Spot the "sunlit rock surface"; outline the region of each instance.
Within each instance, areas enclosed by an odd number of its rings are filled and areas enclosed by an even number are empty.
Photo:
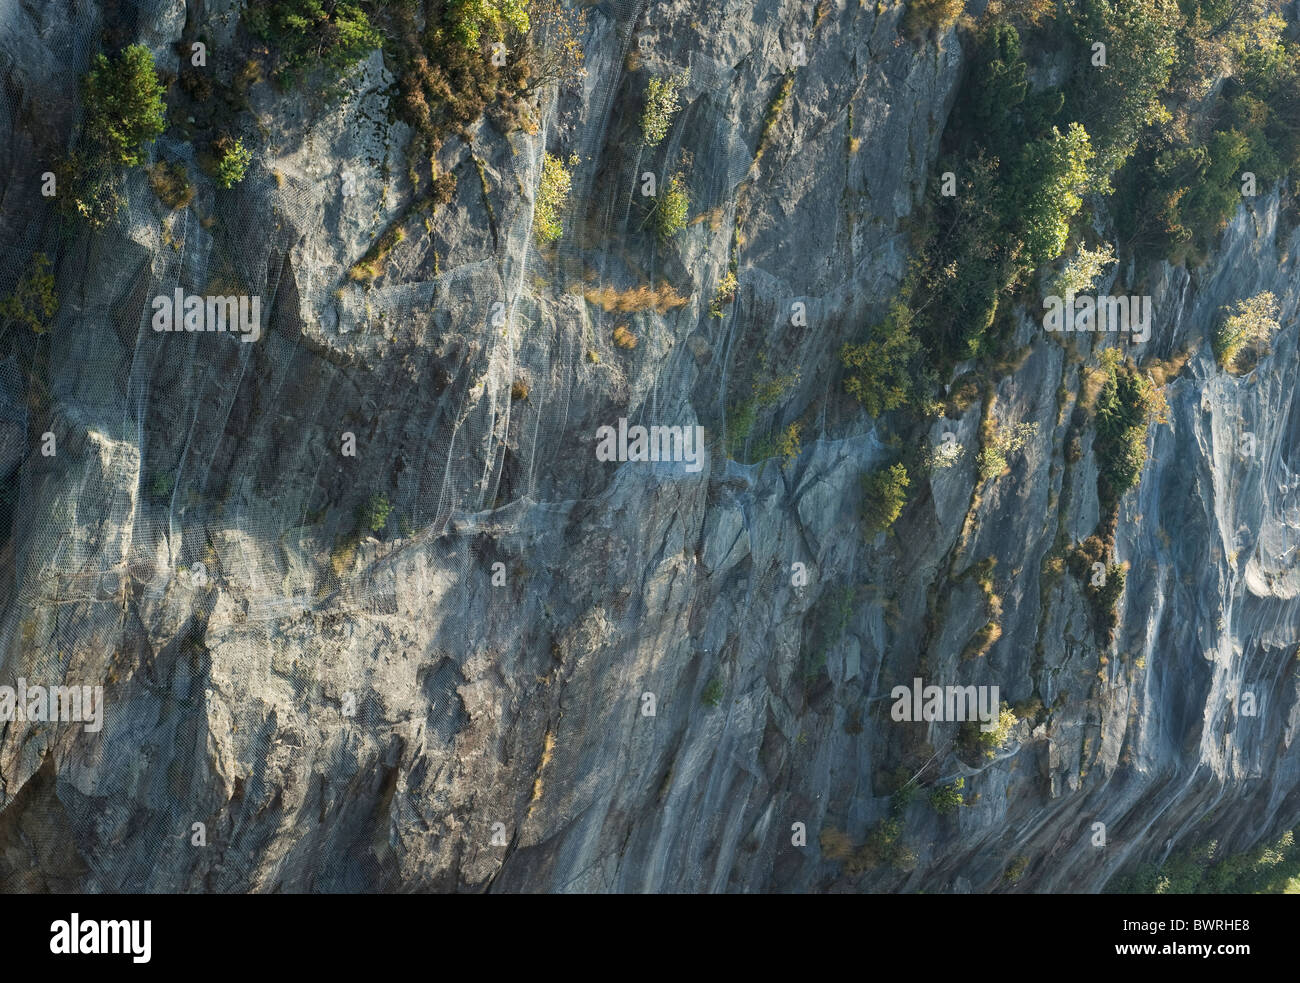
[[[1195,349],[1168,395],[1169,424],[1153,428],[1141,485],[1122,502],[1116,551],[1130,567],[1114,645],[1098,645],[1077,580],[1043,570],[1054,542],[1087,537],[1099,516],[1090,430],[1067,467],[1065,434],[1091,353],[1087,337],[1065,346],[1023,311],[1024,362],[996,386],[998,420],[1039,426],[1008,474],[975,490],[980,402],[933,428],[964,446],[956,466],[923,479],[891,534],[863,536],[859,477],[890,453],[840,383],[839,348],[885,309],[910,256],[906,223],[928,178],[962,65],[956,37],[895,45],[900,6],[839,5],[815,28],[808,3],[603,4],[590,9],[584,85],[547,103],[537,134],[476,124],[471,145],[449,139],[438,160],[459,178],[453,201],[408,231],[369,290],[347,272],[411,199],[406,126],[390,121],[391,77],[378,53],[354,68],[340,97],[258,83],[249,94],[255,162],[245,183],[225,192],[200,176],[192,147],[164,136],[152,153],[190,168],[194,205],[170,214],[136,170],[120,220],[101,235],[59,234],[36,177],[69,141],[100,4],[75,4],[0,3],[0,235],[9,251],[4,290],[33,248],[58,253],[59,312],[48,367],[55,457],[27,446],[25,380],[0,366],[0,461],[16,493],[0,566],[0,677],[105,686],[104,729],[0,723],[0,887],[6,890],[171,891],[589,891],[1100,890],[1120,868],[1212,834],[1242,850],[1300,820],[1296,642],[1300,627],[1300,464],[1295,461],[1297,233],[1281,225],[1276,191],[1239,210],[1205,267],[1147,272],[1156,315],[1151,341],[1131,354],[1163,358]],[[929,779],[964,777],[974,801],[950,819],[914,802],[903,827],[914,863],[859,872],[824,851],[827,830],[860,844],[891,808],[883,773],[920,729],[935,756]],[[890,690],[919,676],[944,684],[997,685],[1008,703],[1042,699],[1045,722],[1021,721],[1002,753],[973,766],[954,752],[958,724],[893,722]],[[260,341],[150,331],[151,297],[237,283],[262,297],[268,328]],[[807,420],[798,457],[745,466],[728,459],[728,413],[760,370],[794,378],[760,430]],[[1255,372],[1237,378],[1217,370],[1207,340],[1220,307],[1267,288],[1281,300],[1283,330]],[[596,461],[596,429],[618,421],[706,428],[705,467]],[[693,222],[667,249],[656,249],[636,187],[646,170],[666,182],[686,150]],[[543,150],[579,155],[564,239],[539,252],[531,228]],[[646,150],[636,123],[646,77],[690,67],[692,81],[668,139]],[[133,31],[171,71],[191,4],[139,3]],[[685,302],[665,312],[604,313],[582,292],[666,282]],[[993,556],[1004,632],[982,659],[961,655],[986,618],[971,566]],[[214,69],[227,78],[242,65],[231,3],[206,5]],[[760,132],[798,40],[811,51],[757,164]],[[740,290],[722,319],[708,313],[740,225]],[[349,539],[359,506],[378,493],[394,506],[383,535]],[[626,57],[644,34],[654,45],[634,72]],[[610,341],[620,323],[639,339],[631,350]],[[1238,713],[1245,690],[1262,709]]]

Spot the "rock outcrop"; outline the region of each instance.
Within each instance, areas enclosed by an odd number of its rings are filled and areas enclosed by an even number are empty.
[[[1098,891],[1124,866],[1210,835],[1243,850],[1300,821],[1296,636],[1300,631],[1300,463],[1295,460],[1300,231],[1285,228],[1277,189],[1240,209],[1203,267],[1121,271],[1152,295],[1156,319],[1148,344],[1102,339],[1146,360],[1191,355],[1166,390],[1169,423],[1152,428],[1142,483],[1123,500],[1115,543],[1129,571],[1113,645],[1097,641],[1079,583],[1046,563],[1054,544],[1090,534],[1099,516],[1091,432],[1068,459],[1070,418],[1096,351],[1042,332],[1036,310],[1021,311],[1024,361],[995,385],[998,420],[1039,426],[1004,477],[976,482],[981,400],[933,427],[965,448],[956,466],[921,480],[893,531],[865,537],[858,513],[861,474],[889,457],[881,431],[843,391],[839,353],[895,294],[910,255],[908,221],[928,180],[963,65],[957,35],[899,43],[899,6],[794,3],[608,3],[589,8],[583,85],[548,96],[535,134],[482,120],[438,153],[456,193],[392,251],[371,287],[348,271],[412,200],[408,128],[392,116],[393,78],[379,51],[353,69],[339,94],[253,83],[243,121],[255,162],[242,185],[218,189],[175,127],[151,151],[191,173],[195,201],[172,212],[135,169],[119,219],[99,234],[60,225],[38,177],[71,141],[94,32],[110,20],[175,73],[178,38],[208,37],[213,71],[229,82],[244,66],[236,3],[8,3],[0,4],[0,237],[6,246],[5,293],[34,249],[55,255],[60,310],[49,336],[47,416],[33,419],[28,381],[0,366],[0,456],[10,504],[0,567],[0,681],[104,686],[104,727],[0,723],[0,888],[96,891]],[[958,754],[958,724],[893,721],[890,690],[919,676],[945,685],[996,685],[1007,704],[1039,702],[991,758]],[[176,290],[259,294],[268,324],[261,339],[151,331],[150,299]],[[850,857],[892,811],[887,770],[921,765],[930,783],[963,777],[972,803],[946,818],[917,801],[902,813],[907,862],[857,865]],[[1250,375],[1219,371],[1207,339],[1221,306],[1268,288],[1281,300],[1283,331]],[[705,466],[596,460],[598,427],[639,424],[706,428]],[[545,150],[578,157],[563,239],[540,249],[533,238],[534,200]],[[803,423],[801,451],[748,465],[759,439],[737,442],[735,412],[758,377],[784,380],[755,433]],[[656,244],[638,188],[643,173],[685,176],[693,220],[669,247]],[[636,122],[647,77],[688,68],[683,108],[661,146],[645,148]],[[962,659],[988,605],[972,568],[992,557],[1002,633],[981,657]],[[620,312],[583,296],[667,283],[667,303]],[[740,277],[734,303],[709,314],[735,244]],[[379,532],[356,519],[374,495],[392,505]],[[771,126],[768,114],[789,72],[794,81]],[[1238,712],[1248,690],[1261,712]]]

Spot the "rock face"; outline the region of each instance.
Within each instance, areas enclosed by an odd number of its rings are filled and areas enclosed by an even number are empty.
[[[439,152],[457,192],[425,225],[416,219],[369,289],[347,272],[411,201],[408,129],[391,118],[392,79],[378,51],[352,71],[341,95],[254,83],[242,121],[255,164],[234,190],[216,188],[174,127],[152,153],[188,169],[197,197],[171,212],[135,170],[118,221],[99,234],[60,227],[38,178],[76,130],[78,81],[106,21],[177,71],[179,38],[208,37],[214,72],[229,81],[243,65],[236,3],[26,3],[0,2],[1,294],[37,249],[54,255],[60,310],[49,336],[48,414],[30,418],[28,380],[0,365],[0,458],[8,492],[0,599],[0,684],[103,685],[103,730],[29,721],[0,723],[0,889],[101,891],[552,891],[1099,890],[1123,867],[1209,836],[1242,850],[1300,821],[1297,666],[1300,517],[1296,313],[1300,232],[1281,227],[1277,192],[1240,209],[1205,266],[1140,271],[1157,314],[1147,345],[1102,338],[1143,359],[1193,353],[1167,391],[1169,423],[1152,429],[1142,484],[1123,501],[1116,541],[1129,570],[1114,645],[1097,643],[1078,581],[1044,569],[1054,543],[1088,536],[1099,517],[1090,430],[1071,462],[1067,424],[1095,351],[1043,333],[1035,310],[1023,311],[1024,362],[995,387],[998,420],[1039,425],[1004,477],[976,485],[980,403],[934,425],[965,448],[956,466],[921,481],[890,534],[863,535],[859,477],[890,454],[873,422],[844,394],[838,350],[884,310],[909,260],[907,223],[927,180],[963,64],[957,37],[899,43],[900,6],[782,2],[606,3],[589,9],[584,83],[545,102],[535,134],[480,122]],[[890,691],[913,681],[997,687],[1006,703],[1042,702],[990,759],[957,754],[958,723],[894,721]],[[929,785],[962,777],[975,801],[946,819],[918,800],[902,815],[909,862],[860,866],[844,859],[892,810],[886,775],[925,742]],[[267,322],[262,339],[151,331],[150,299],[176,290],[259,294]],[[1268,288],[1281,300],[1284,329],[1253,374],[1221,373],[1206,339],[1221,306]],[[705,464],[597,461],[597,428],[636,424],[706,428]],[[578,156],[563,239],[540,250],[531,231],[543,151]],[[657,246],[638,189],[643,173],[685,176],[696,220],[668,246]],[[756,464],[758,437],[737,441],[735,407],[766,377],[784,377],[780,398],[760,409],[757,435],[803,421],[802,451]],[[667,140],[645,148],[637,122],[647,77],[687,68],[692,77]],[[983,657],[962,659],[987,602],[970,568],[992,557],[1003,632]],[[667,282],[683,304],[620,313],[583,296]],[[720,319],[708,310],[736,246],[740,286]],[[393,506],[378,536],[355,516],[377,494]],[[794,81],[770,128],[766,121],[789,71]]]

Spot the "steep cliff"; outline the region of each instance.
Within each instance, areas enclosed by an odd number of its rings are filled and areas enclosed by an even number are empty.
[[[103,729],[16,721],[0,724],[0,883],[6,890],[1099,891],[1121,870],[1209,838],[1243,851],[1300,822],[1300,724],[1296,305],[1300,243],[1282,183],[1243,201],[1203,262],[1121,263],[1106,289],[1152,296],[1151,340],[1046,334],[1031,303],[1015,308],[1017,359],[961,408],[931,421],[928,440],[962,445],[956,466],[913,477],[908,504],[889,532],[867,534],[859,513],[862,474],[894,459],[896,436],[845,393],[841,349],[881,316],[906,276],[914,230],[966,62],[956,30],[905,41],[901,7],[769,0],[712,4],[607,2],[586,8],[584,79],[544,90],[530,125],[480,117],[436,148],[436,171],[457,178],[446,204],[410,211],[426,189],[389,57],[375,50],[326,87],[274,84],[234,0],[0,2],[0,233],[6,294],[37,251],[51,256],[59,305],[35,367],[0,366],[0,455],[5,481],[0,683],[103,685]],[[151,144],[150,159],[184,169],[193,199],[171,209],[142,167],[125,173],[122,210],[99,232],[59,216],[41,178],[73,144],[82,115],[79,83],[103,34],[149,47],[161,72],[181,75],[201,39],[217,91]],[[1112,642],[1095,631],[1083,586],[1057,564],[1059,543],[1085,540],[1101,518],[1092,425],[1075,425],[1103,346],[1120,346],[1143,370],[1169,364],[1167,423],[1151,426],[1141,483],[1120,501],[1114,559],[1129,565]],[[955,721],[897,722],[891,691],[913,681],[996,687],[1017,718],[993,754],[969,753]],[[260,296],[263,336],[153,331],[151,300],[175,292]],[[1279,298],[1282,330],[1250,373],[1219,368],[1208,343],[1221,307],[1266,289]],[[705,428],[703,464],[597,460],[598,428],[643,425]],[[197,134],[222,110],[254,157],[246,179],[227,190],[205,174]],[[575,163],[559,241],[539,246],[535,213],[546,152]],[[979,481],[975,451],[987,415],[1038,426],[997,480]],[[690,71],[666,139],[648,147],[638,122],[648,78]],[[665,244],[641,190],[647,172],[662,190],[678,174],[691,199],[687,227]],[[929,790],[963,778],[967,804],[949,815],[897,795],[899,769]],[[373,279],[350,274],[392,227],[404,230]],[[995,596],[1000,631],[980,656],[970,650]],[[710,313],[734,257],[737,290]],[[772,450],[793,423],[798,447]]]

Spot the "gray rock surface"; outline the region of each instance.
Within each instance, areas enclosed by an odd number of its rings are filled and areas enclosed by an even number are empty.
[[[249,92],[255,165],[236,190],[216,190],[181,139],[159,139],[154,156],[187,164],[198,192],[193,207],[169,214],[135,172],[121,220],[102,234],[65,237],[56,271],[62,304],[49,349],[55,457],[26,450],[0,570],[0,684],[24,679],[105,686],[104,729],[0,723],[0,887],[100,891],[525,891],[1098,890],[1124,865],[1210,834],[1241,850],[1300,820],[1297,679],[1300,493],[1296,432],[1298,231],[1282,229],[1277,192],[1238,212],[1205,267],[1149,273],[1158,324],[1141,357],[1196,350],[1168,391],[1169,424],[1153,429],[1142,485],[1124,500],[1116,543],[1130,570],[1115,645],[1097,645],[1078,583],[1042,569],[1059,533],[1082,539],[1098,521],[1091,433],[1067,468],[1065,431],[1091,350],[1059,344],[1024,311],[1027,358],[996,387],[998,419],[1040,425],[1005,477],[975,488],[980,404],[935,425],[965,447],[957,466],[924,480],[892,533],[864,538],[858,514],[859,476],[889,455],[868,418],[844,396],[837,354],[889,301],[909,258],[907,223],[935,157],[962,63],[956,36],[897,44],[899,7],[835,4],[814,31],[812,6],[787,0],[592,6],[582,89],[548,100],[535,135],[480,123],[439,155],[458,191],[425,230],[417,220],[369,290],[347,272],[410,200],[406,127],[389,119],[392,80],[378,52],[355,69],[341,99],[259,83]],[[108,5],[4,2],[0,2],[0,234],[9,256],[0,292],[57,225],[34,177],[71,134],[92,30]],[[1051,712],[1038,728],[1022,721],[1002,754],[973,766],[954,752],[958,724],[891,721],[889,690],[919,675],[943,684],[997,685],[1008,703],[1039,697]],[[964,779],[978,800],[946,820],[918,800],[905,815],[914,864],[856,872],[824,850],[828,830],[860,843],[891,808],[883,773],[922,738],[935,754],[931,777]],[[262,296],[269,326],[261,342],[150,331],[149,298],[234,278]],[[790,463],[727,460],[727,413],[762,371],[798,376],[754,433],[804,420],[803,451]],[[1207,340],[1220,307],[1265,288],[1282,299],[1284,329],[1255,372],[1238,378],[1217,370]],[[705,468],[596,461],[596,429],[618,421],[706,427]],[[217,71],[232,75],[235,4],[136,4],[136,34],[164,60],[188,19],[205,16]],[[672,175],[684,150],[696,224],[658,250],[634,192],[643,171]],[[538,251],[531,228],[543,150],[580,155],[559,247]],[[651,152],[635,124],[647,74],[689,67],[693,78],[668,140]],[[687,301],[669,312],[604,313],[582,290],[666,281]],[[985,602],[967,569],[993,556],[1004,633],[983,658],[961,660]],[[764,117],[799,41],[810,55],[757,163]],[[742,238],[738,297],[719,320],[708,312],[737,227]],[[376,493],[394,505],[384,533],[348,544],[358,507]],[[11,381],[0,376],[0,472],[11,455]],[[653,52],[632,72],[625,58],[640,33],[653,35]],[[1234,710],[1248,689],[1263,707],[1253,718]],[[639,338],[633,350],[610,341],[620,323]],[[1257,438],[1254,461],[1236,454],[1244,431]],[[1106,823],[1107,847],[1092,846],[1093,823]]]

